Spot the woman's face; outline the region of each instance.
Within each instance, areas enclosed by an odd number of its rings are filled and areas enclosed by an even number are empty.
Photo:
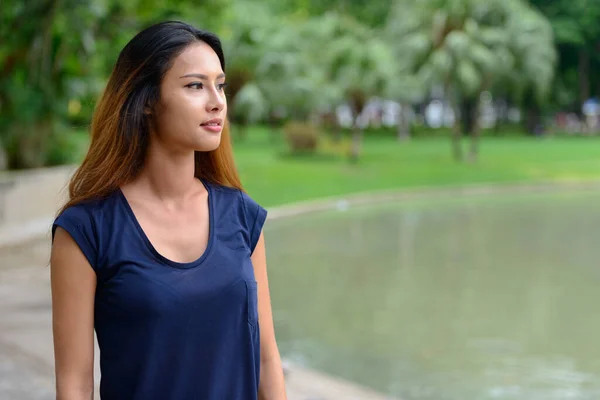
[[[173,151],[212,151],[219,146],[223,127],[227,111],[225,92],[225,76],[220,64],[218,56],[210,46],[203,42],[197,42],[189,46],[173,60],[172,65],[161,82],[160,91],[160,98],[153,111],[154,138]]]

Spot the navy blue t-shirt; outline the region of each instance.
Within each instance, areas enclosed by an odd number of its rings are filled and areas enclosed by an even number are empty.
[[[53,223],[53,237],[57,225],[63,227],[76,241],[97,275],[94,311],[95,328],[99,344],[101,373],[100,396],[109,400],[256,400],[259,382],[260,350],[257,301],[257,287],[251,257],[267,215],[266,210],[240,190],[203,182],[209,192],[209,236],[207,248],[198,260],[187,263],[174,262],[160,255],[147,238],[122,192],[118,190],[107,198],[88,202],[68,208]]]

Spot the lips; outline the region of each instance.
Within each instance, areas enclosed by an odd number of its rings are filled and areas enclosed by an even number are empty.
[[[209,132],[214,133],[220,133],[222,129],[222,125],[223,123],[222,119],[216,118],[204,122],[200,125],[203,129]]]
[[[222,120],[218,118],[215,118],[201,123],[201,126],[222,126]]]

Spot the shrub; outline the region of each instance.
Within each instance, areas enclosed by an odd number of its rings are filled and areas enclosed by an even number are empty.
[[[292,153],[314,153],[317,149],[320,135],[318,129],[309,123],[299,122],[288,122],[283,128],[284,135],[289,148]]]

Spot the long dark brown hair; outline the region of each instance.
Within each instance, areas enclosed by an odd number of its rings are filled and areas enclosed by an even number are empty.
[[[137,34],[122,50],[102,95],[96,106],[91,125],[91,143],[85,158],[69,182],[69,199],[60,211],[85,201],[106,196],[122,185],[134,179],[142,168],[147,150],[150,133],[148,117],[143,110],[153,107],[160,95],[159,89],[162,79],[171,66],[174,58],[192,43],[200,41],[207,43],[215,52],[220,60],[221,67],[225,72],[225,61],[220,39],[212,33],[197,29],[183,22],[167,21],[149,27]],[[212,152],[195,152],[195,176],[209,182],[242,189],[241,183],[234,161],[228,121],[223,126],[220,146]]]

